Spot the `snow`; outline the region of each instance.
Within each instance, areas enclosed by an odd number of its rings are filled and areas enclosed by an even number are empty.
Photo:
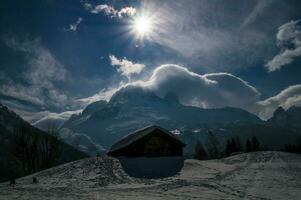
[[[18,179],[16,186],[9,186],[7,182],[0,184],[0,199],[113,199],[139,199],[143,200],[154,199],[251,199],[301,199],[301,155],[279,152],[268,151],[270,152],[258,152],[236,155],[228,158],[205,161],[199,161],[191,159],[185,161],[185,165],[180,173],[172,177],[157,179],[141,179],[129,177],[123,170],[118,160],[109,157],[95,158],[90,158],[66,164],[25,177]],[[39,184],[33,184],[32,182],[32,177],[37,177]]]

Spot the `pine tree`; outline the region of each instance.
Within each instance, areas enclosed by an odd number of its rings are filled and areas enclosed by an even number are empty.
[[[253,151],[259,151],[260,149],[260,144],[258,140],[254,135],[252,138],[252,147]]]
[[[231,154],[231,146],[230,141],[228,138],[226,145],[225,152],[226,157],[227,156]]]
[[[237,137],[235,138],[236,146],[236,151],[238,152],[243,151],[243,147],[241,143],[241,141],[239,137]]]
[[[301,154],[301,138],[298,138],[296,142],[297,149],[297,153]]]
[[[204,160],[208,158],[208,155],[204,148],[202,144],[198,141],[195,147],[195,149],[194,158],[200,160]]]
[[[248,139],[247,138],[246,145],[246,152],[252,152],[252,144],[250,140]]]
[[[236,142],[234,138],[231,138],[231,153],[232,153],[237,151],[237,147]]]
[[[211,158],[213,159],[218,158],[220,157],[220,153],[219,148],[220,146],[218,141],[211,131],[209,129],[208,133],[207,144],[208,153],[210,157]]]

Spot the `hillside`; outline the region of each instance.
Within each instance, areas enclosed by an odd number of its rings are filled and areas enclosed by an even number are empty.
[[[18,169],[15,169],[15,161],[13,156],[11,153],[12,144],[15,139],[15,135],[13,134],[17,131],[20,131],[20,129],[25,130],[24,134],[32,139],[37,137],[41,138],[45,138],[54,139],[54,136],[50,135],[49,134],[34,127],[25,121],[15,113],[0,103],[0,165],[0,182],[7,180],[13,176],[19,176],[18,174],[20,173]],[[57,141],[60,148],[61,153],[58,159],[58,164],[64,163],[76,160],[83,158],[88,156],[86,154],[67,144],[61,141]]]
[[[208,199],[301,199],[301,188],[301,155],[295,154],[269,151],[271,152],[257,152],[237,155],[219,160],[200,161],[191,159],[185,161],[185,165],[180,173],[172,177],[161,179],[142,179],[132,178],[125,174],[120,165],[118,160],[109,157],[97,158],[89,158],[58,166],[17,180],[17,185],[9,187],[8,183],[0,183],[0,198],[7,199],[11,199],[15,198],[22,199],[117,199]],[[32,177],[37,177],[39,184],[32,184]]]

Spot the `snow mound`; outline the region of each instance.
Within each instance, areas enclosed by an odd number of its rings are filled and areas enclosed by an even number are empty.
[[[93,188],[106,186],[110,184],[114,184],[131,183],[139,181],[134,179],[130,177],[123,171],[121,166],[118,160],[111,157],[104,156],[102,157],[98,157],[88,158],[80,160],[65,164],[24,177],[17,180],[18,184],[18,187],[29,188],[33,187],[34,188],[38,187],[44,189],[52,189],[59,188],[74,189]],[[32,177],[36,177],[38,180],[38,184],[32,184]]]

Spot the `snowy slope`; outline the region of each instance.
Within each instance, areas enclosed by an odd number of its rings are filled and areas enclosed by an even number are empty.
[[[39,179],[39,184],[31,184],[32,175],[19,179],[17,186],[9,186],[7,182],[0,184],[0,199],[143,199],[242,199],[301,199],[301,155],[278,152],[255,152],[257,153],[242,154],[223,159],[206,161],[186,160],[184,167],[178,175],[172,177],[161,179],[151,180],[131,178],[124,173],[118,161],[114,159],[106,157],[102,158],[89,158],[63,165],[47,170],[41,172],[33,175]]]

